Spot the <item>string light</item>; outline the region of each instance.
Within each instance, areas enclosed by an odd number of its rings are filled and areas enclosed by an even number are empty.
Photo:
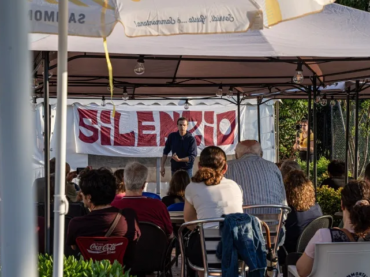
[[[221,97],[223,94],[223,89],[222,85],[220,85],[217,90],[216,92],[216,96],[217,96]]]
[[[326,106],[328,101],[327,102],[326,94],[324,94],[322,99],[321,100],[321,104],[322,106]]]
[[[302,63],[300,62],[298,62],[296,72],[294,76],[293,77],[293,82],[297,84],[301,84],[303,82],[304,78],[302,67]]]
[[[124,87],[122,99],[125,101],[127,101],[129,98],[126,87]]]
[[[320,104],[321,103],[321,99],[320,92],[318,92],[317,97],[316,95],[315,102],[316,104]]]
[[[230,86],[229,90],[227,94],[227,98],[229,98],[233,97],[233,88]]]
[[[37,97],[36,95],[32,95],[31,103],[31,107],[33,111],[36,111],[37,107]]]
[[[189,108],[189,104],[187,99],[185,100],[184,109],[188,110]]]
[[[331,96],[331,99],[330,104],[332,107],[336,106],[336,100],[334,100],[334,96]]]
[[[106,106],[105,97],[106,96],[102,96],[102,99],[101,106],[104,106],[102,107]]]
[[[141,75],[145,73],[145,62],[143,56],[140,56],[138,60],[137,59],[137,63],[134,68],[134,71],[136,75]]]

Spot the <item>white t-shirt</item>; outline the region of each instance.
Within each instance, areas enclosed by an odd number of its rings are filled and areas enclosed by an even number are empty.
[[[220,217],[224,214],[239,213],[243,213],[242,207],[243,203],[242,190],[237,183],[229,179],[223,177],[219,185],[206,186],[204,182],[200,183],[191,182],[186,188],[185,195],[186,200],[195,208],[198,219],[216,218]],[[204,228],[211,228],[219,225],[211,223],[204,225]]]

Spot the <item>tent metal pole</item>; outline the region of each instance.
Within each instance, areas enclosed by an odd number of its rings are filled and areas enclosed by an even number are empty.
[[[0,33],[1,37],[0,50],[0,134],[0,164],[1,172],[0,176],[1,212],[0,222],[1,234],[0,238],[1,264],[1,276],[19,277],[28,276],[33,277],[37,276],[37,267],[36,236],[34,230],[36,230],[35,219],[35,195],[33,186],[32,159],[33,146],[32,139],[35,133],[29,99],[31,95],[31,61],[28,38],[29,22],[27,1],[0,1]]]
[[[54,244],[53,258],[54,262],[53,267],[53,277],[63,276],[64,241],[65,219],[65,215],[68,211],[68,202],[65,195],[65,190],[66,176],[65,172],[66,158],[66,129],[67,107],[67,95],[68,77],[67,56],[68,28],[68,19],[69,15],[68,8],[68,1],[59,1],[58,4],[59,15],[58,34],[58,65],[57,88],[57,105],[56,128],[56,136],[57,140],[56,145],[56,179],[54,209]]]
[[[313,77],[313,90],[314,94],[313,113],[313,127],[314,139],[314,143],[313,148],[314,146],[313,153],[313,181],[315,189],[315,193],[316,192],[317,182],[317,105],[318,105],[315,100],[318,93],[317,88],[317,77],[315,74]],[[310,149],[308,149],[308,152],[310,152]],[[310,140],[310,135],[309,138],[308,140]]]
[[[359,155],[359,151],[358,147],[359,139],[359,107],[359,99],[360,85],[358,79],[356,82],[356,93],[355,98],[356,96],[355,102],[356,100],[355,106],[356,104],[355,111],[355,152],[354,163],[355,161],[354,168],[354,178],[357,179],[358,177],[358,173]]]
[[[345,171],[346,169],[345,176],[345,180],[346,184],[348,183],[348,179],[349,161],[349,134],[350,116],[350,92],[348,89],[347,96],[346,102],[347,100],[346,107],[347,111],[346,112],[346,124],[345,135],[346,139],[345,156]]]
[[[257,116],[258,132],[258,141],[261,145],[261,123],[260,108],[260,104],[261,100],[259,96],[257,99]]]
[[[240,92],[238,92],[237,95],[237,105],[238,121],[238,142],[242,141],[241,140],[241,118],[240,103],[241,105],[240,96]]]
[[[276,135],[275,139],[276,143],[276,161],[279,162],[279,151],[280,143],[279,139],[280,135],[279,130],[279,124],[280,114],[279,116],[280,108],[280,102],[278,101],[276,101],[275,106],[275,115],[276,121],[275,119],[276,125],[275,124]]]
[[[312,94],[311,87],[308,87],[308,125],[308,129],[311,130],[311,126],[312,108],[311,110],[312,104]],[[310,177],[310,153],[307,151],[306,162],[306,174],[309,179]],[[311,142],[309,139],[307,142],[307,149],[308,150],[311,148]]]
[[[45,253],[51,254],[51,250],[50,237],[51,239],[50,228],[51,224],[50,219],[50,117],[49,94],[49,52],[47,51],[42,52],[43,57],[44,69],[44,78],[43,82],[44,92],[44,150],[44,170],[45,182],[44,207],[45,229],[45,239],[44,243],[45,247]]]

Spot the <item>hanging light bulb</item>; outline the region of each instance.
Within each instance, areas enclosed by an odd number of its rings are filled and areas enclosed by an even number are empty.
[[[53,74],[50,70],[48,73],[48,78],[50,79],[53,75]],[[43,77],[44,75],[44,71],[43,69],[41,73],[42,75]]]
[[[36,111],[37,109],[37,97],[36,95],[32,95],[31,100],[31,105],[32,111]]]
[[[189,104],[187,98],[184,105],[184,109],[187,110],[189,109]]]
[[[217,90],[216,92],[216,96],[217,96],[221,97],[223,94],[223,89],[222,85],[220,85]]]
[[[227,98],[229,98],[233,97],[233,88],[230,86],[229,90],[227,94]]]
[[[101,106],[104,106],[102,107],[106,106],[105,97],[106,96],[102,96],[102,99]]]
[[[301,84],[303,82],[304,78],[302,67],[302,63],[300,62],[298,62],[296,72],[293,78],[293,82],[297,84]]]
[[[127,101],[129,98],[126,87],[124,87],[122,99],[125,101]]]
[[[35,89],[39,88],[39,84],[37,79],[35,79],[37,78],[33,79],[33,89]]]
[[[336,101],[334,100],[334,96],[331,96],[331,99],[330,104],[332,107],[336,106]]]
[[[145,67],[144,62],[145,64],[143,56],[140,56],[138,60],[137,59],[137,63],[134,68],[134,71],[136,75],[141,75],[145,73]]]
[[[317,104],[321,103],[321,98],[320,93],[318,93],[315,99],[315,103]]]
[[[326,94],[324,94],[323,98],[322,98],[320,103],[322,106],[326,106],[328,101],[327,102]]]

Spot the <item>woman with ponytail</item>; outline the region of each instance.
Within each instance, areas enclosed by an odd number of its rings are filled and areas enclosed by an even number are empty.
[[[225,152],[220,148],[215,146],[211,146],[206,148],[201,152],[200,159],[198,166],[198,170],[192,178],[192,182],[186,187],[185,194],[185,199],[184,218],[186,222],[201,219],[215,218],[220,217],[225,214],[238,213],[243,213],[242,207],[243,203],[242,196],[242,191],[239,185],[233,181],[224,177],[227,170],[227,160]],[[187,255],[192,263],[199,266],[203,266],[199,236],[198,230],[193,230],[188,244]],[[206,224],[203,228],[218,228],[218,224]]]
[[[341,207],[343,211],[343,222],[344,224],[343,229],[333,228],[335,229],[322,229],[318,230],[307,246],[303,255],[296,264],[298,273],[300,277],[308,276],[311,272],[314,260],[315,250],[315,243],[340,242],[347,242],[368,241],[370,232],[370,184],[363,181],[351,181],[345,186],[341,192]]]

